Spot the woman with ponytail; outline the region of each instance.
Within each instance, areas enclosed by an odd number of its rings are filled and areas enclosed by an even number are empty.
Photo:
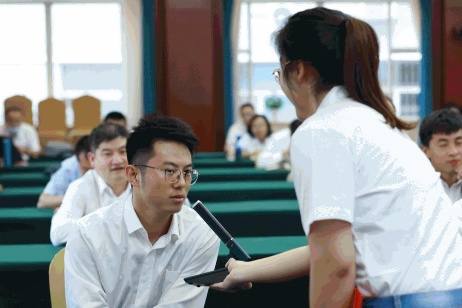
[[[393,106],[381,90],[378,79],[379,49],[377,38],[372,28],[366,23],[337,11],[321,8],[316,8],[297,13],[289,18],[283,28],[276,33],[275,42],[280,58],[280,68],[273,72],[283,91],[296,108],[297,115],[303,122],[293,136],[290,152],[295,186],[303,226],[309,245],[267,258],[248,262],[240,262],[232,259],[226,264],[230,273],[223,282],[212,287],[225,291],[250,288],[252,282],[276,282],[309,275],[309,307],[349,307],[356,286],[364,298],[364,307],[462,307],[462,239],[458,212],[445,194],[438,175],[420,149],[402,131],[413,127],[396,116]]]

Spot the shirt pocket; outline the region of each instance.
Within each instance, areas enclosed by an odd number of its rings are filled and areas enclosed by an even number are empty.
[[[162,293],[164,293],[166,292],[174,285],[175,281],[179,278],[180,274],[180,272],[179,271],[165,270],[164,281],[162,289]]]

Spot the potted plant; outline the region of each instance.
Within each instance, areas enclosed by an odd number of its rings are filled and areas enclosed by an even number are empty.
[[[276,122],[277,120],[277,112],[281,107],[283,103],[283,101],[281,97],[279,96],[270,96],[265,99],[265,104],[267,108],[271,110],[272,114],[272,122]]]

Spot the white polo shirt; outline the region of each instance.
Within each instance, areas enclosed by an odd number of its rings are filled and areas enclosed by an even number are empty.
[[[27,123],[23,122],[17,127],[17,131],[13,134],[13,144],[17,147],[23,147],[33,152],[39,152],[41,149],[38,133],[34,127]],[[4,135],[8,133],[8,129],[6,126],[2,126],[0,129]],[[29,156],[23,153],[22,158],[24,160],[28,160]]]
[[[290,139],[291,137],[289,128],[285,128],[272,134],[267,140],[263,149],[258,156],[255,163],[257,168],[262,168],[268,170],[272,170],[282,168],[282,164],[284,160],[284,152],[288,150],[290,145]]]
[[[77,231],[70,239],[66,247],[65,260],[65,272],[66,302],[68,307],[159,307],[196,308],[204,306],[208,288],[185,284],[184,277],[203,273],[214,269],[218,255],[219,239],[194,210],[186,206],[173,216],[169,230],[153,244],[149,241],[147,233],[134,210],[131,195],[123,201],[118,201],[109,207],[103,208],[81,219],[78,224]]]
[[[247,128],[245,124],[241,121],[240,121],[233,123],[228,130],[225,142],[227,146],[234,148],[235,146],[236,141],[238,137],[241,137],[247,134]]]
[[[58,245],[66,243],[71,233],[75,230],[78,219],[98,209],[109,205],[118,200],[122,200],[128,196],[131,190],[130,186],[127,182],[127,189],[120,195],[116,197],[112,190],[98,174],[95,170],[89,170],[81,177],[71,183],[64,195],[62,203],[59,209],[54,215],[52,219],[50,231],[50,238],[53,245]]]
[[[304,121],[294,134],[291,145],[291,155],[295,187],[305,233],[309,234],[310,226],[314,221],[336,219],[351,222],[356,254],[356,285],[365,297],[377,297],[435,290],[462,288],[462,237],[460,233],[459,207],[454,207],[444,191],[438,174],[422,151],[403,133],[385,124],[383,117],[373,109],[347,98],[342,87],[334,87],[326,96],[314,115]]]
[[[457,182],[450,186],[442,179],[441,180],[441,181],[445,191],[448,195],[452,202],[454,203],[459,200],[462,199],[462,180],[457,181]]]

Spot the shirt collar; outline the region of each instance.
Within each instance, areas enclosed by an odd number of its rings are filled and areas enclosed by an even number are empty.
[[[178,240],[180,238],[181,230],[183,229],[181,225],[181,212],[174,214],[168,231],[165,235],[161,236],[155,245],[159,248],[165,247],[169,242]],[[139,230],[144,228],[139,219],[134,209],[132,199],[132,194],[130,197],[126,199],[124,206],[124,218],[128,234],[131,234]]]
[[[110,192],[112,192],[112,189],[108,186],[104,180],[98,173],[96,170],[93,170],[97,185],[98,189],[99,196],[103,194],[105,190],[109,189]]]
[[[444,186],[449,189],[454,187],[461,186],[462,184],[462,179],[461,179],[457,181],[453,184],[450,187],[448,184],[442,177],[441,180]]]
[[[136,231],[140,229],[144,229],[133,207],[132,199],[131,197],[126,199],[126,201],[124,205],[124,218],[126,225],[128,233],[131,234]]]
[[[97,171],[93,169],[98,189],[98,192],[101,197],[104,193],[106,191],[115,197],[119,197],[119,198],[125,195],[129,191],[131,186],[127,183],[127,186],[123,193],[118,196],[116,196],[111,187],[107,185],[107,184],[104,180],[98,173]]]
[[[328,107],[329,106],[342,101],[343,100],[347,98],[347,93],[343,86],[335,86],[328,92],[321,102],[317,110],[318,111]]]

